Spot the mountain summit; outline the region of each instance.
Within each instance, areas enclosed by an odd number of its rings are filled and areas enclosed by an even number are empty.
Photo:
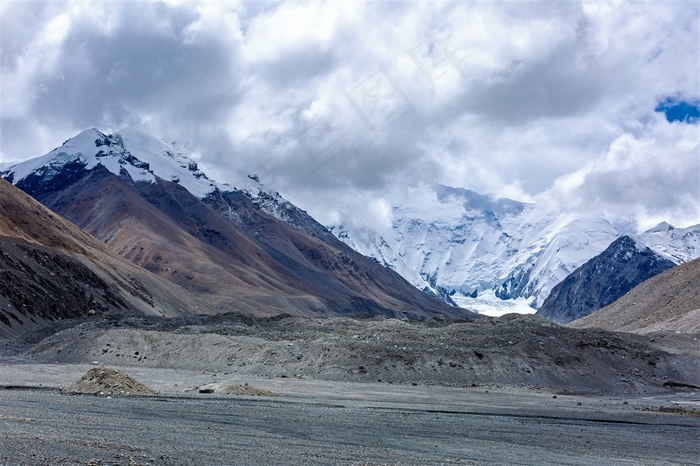
[[[192,159],[172,145],[140,132],[127,131],[109,135],[90,128],[44,156],[16,164],[0,166],[1,176],[105,243],[109,249],[198,296],[218,311],[238,310],[258,315],[380,314],[418,318],[441,314],[457,317],[470,317],[472,313],[446,304],[417,290],[394,272],[350,249],[304,212],[261,184],[253,177],[245,177],[243,186],[233,186],[212,181]]]

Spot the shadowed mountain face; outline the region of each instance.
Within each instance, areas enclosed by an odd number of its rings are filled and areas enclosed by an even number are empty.
[[[205,202],[254,238],[260,246],[282,269],[285,276],[295,278],[299,286],[329,299],[325,305],[334,313],[345,313],[342,308],[349,298],[351,306],[362,312],[372,311],[374,303],[378,303],[392,315],[423,316],[436,312],[465,317],[472,313],[448,305],[416,289],[395,272],[356,252],[343,243],[310,217],[297,210],[291,213],[296,217],[283,221],[272,217],[261,210],[242,192],[224,192],[216,191],[205,198]],[[417,313],[411,308],[423,310]]]
[[[16,335],[41,323],[58,319],[85,316],[92,311],[97,314],[112,310],[162,315],[182,315],[193,303],[186,292],[133,265],[110,251],[100,242],[46,208],[4,180],[0,180],[0,337]]]
[[[59,164],[48,162],[48,168],[40,168],[14,181],[19,187],[106,244],[110,250],[201,298],[201,310],[196,304],[191,312],[207,312],[211,308],[221,312],[237,310],[263,316],[287,313],[293,315],[346,315],[379,314],[401,317],[418,318],[441,314],[457,317],[472,317],[472,313],[445,304],[417,290],[394,272],[359,254],[338,240],[302,211],[288,206],[288,221],[283,221],[268,213],[241,191],[214,189],[201,200],[176,180],[167,181],[149,172],[148,164],[133,160],[116,139],[110,145],[112,151],[119,149],[119,162],[133,171],[135,167],[152,177],[149,181],[142,181],[124,168],[117,174],[99,163],[90,168],[81,158]],[[102,148],[96,157],[107,160]],[[97,139],[103,149],[107,140]]]
[[[642,283],[610,305],[584,318],[572,322],[570,326],[576,328],[602,328],[610,330],[640,333],[647,333],[660,331],[669,332],[700,333],[700,270],[700,259],[696,259],[666,271]],[[697,341],[693,344],[697,347]]]
[[[647,247],[641,246],[628,236],[622,236],[611,244],[605,251],[587,262],[554,287],[551,293],[536,314],[557,323],[566,323],[588,315],[612,303],[636,286],[646,280],[675,266],[673,262],[659,255]]]

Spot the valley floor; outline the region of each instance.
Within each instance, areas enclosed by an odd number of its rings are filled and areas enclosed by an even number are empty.
[[[123,369],[162,394],[158,396],[118,396],[66,395],[53,388],[69,386],[92,366],[88,365],[48,365],[14,361],[0,366],[0,464],[166,464],[537,464],[700,464],[700,418],[695,410],[700,409],[700,393],[691,392],[643,397],[555,395],[551,392],[481,386],[469,388],[379,383],[336,382],[305,379],[243,377],[197,371],[131,367]],[[247,383],[277,393],[276,397],[245,397],[199,393],[198,387],[224,382]]]
[[[171,319],[119,316],[60,322],[26,333],[21,339],[0,341],[0,465],[260,464],[700,464],[700,365],[698,335],[637,335],[563,328],[530,316],[510,316],[466,322],[432,319],[421,323],[389,319],[289,318],[259,319],[238,315]],[[109,367],[121,370],[159,393],[147,396],[97,395],[65,395],[65,391],[94,367]]]

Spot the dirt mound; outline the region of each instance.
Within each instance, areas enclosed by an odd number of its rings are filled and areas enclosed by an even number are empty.
[[[110,368],[100,367],[91,369],[79,380],[64,391],[68,393],[98,394],[113,395],[130,395],[134,394],[141,395],[154,395],[158,393],[124,372]]]
[[[247,383],[243,385],[233,384],[228,384],[224,386],[222,391],[227,394],[233,395],[256,396],[276,396],[276,393],[271,391],[250,386]]]
[[[217,393],[242,396],[278,396],[275,392],[251,386],[247,383],[243,384],[244,385],[229,383],[215,383],[199,387],[199,393]]]

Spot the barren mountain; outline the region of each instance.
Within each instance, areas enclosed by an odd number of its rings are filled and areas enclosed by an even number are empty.
[[[118,135],[105,135],[96,130],[87,130],[43,157],[12,166],[1,172],[3,176],[56,212],[64,216],[106,244],[109,249],[154,273],[188,290],[219,311],[235,310],[260,315],[290,314],[295,315],[338,315],[381,314],[393,316],[424,317],[440,313],[457,317],[470,317],[472,313],[446,304],[417,290],[394,272],[361,255],[339,241],[301,210],[280,201],[279,195],[257,187],[256,194],[211,181],[193,162],[176,153],[174,148],[140,134],[126,139]],[[296,220],[292,224],[279,217],[291,215]]]
[[[193,301],[187,292],[135,266],[108,250],[104,245],[69,222],[50,211],[30,197],[4,180],[0,180],[0,293],[0,337],[15,335],[46,321],[104,313],[112,310],[169,316],[186,314],[193,306]]]
[[[673,268],[642,283],[610,305],[588,316],[568,324],[575,328],[597,327],[610,330],[640,333],[647,333],[659,331],[675,331],[685,333],[700,333],[700,259],[696,259]]]
[[[555,286],[536,314],[557,323],[566,323],[590,314],[611,303],[642,282],[675,266],[673,262],[628,236],[622,236],[601,253],[584,264]]]

